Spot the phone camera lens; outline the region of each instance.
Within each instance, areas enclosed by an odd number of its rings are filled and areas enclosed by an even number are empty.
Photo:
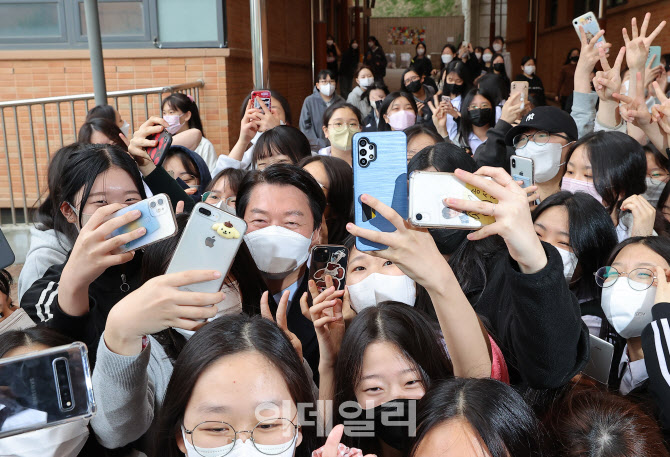
[[[156,202],[154,201],[155,202],[151,202],[150,205],[151,208],[155,208],[156,206]]]
[[[424,218],[423,217],[421,213],[417,213],[415,219],[416,217],[416,220],[420,221]]]
[[[371,143],[368,148],[372,151],[374,148],[374,147]]]
[[[364,150],[360,150],[359,154],[362,156],[365,156],[367,153],[368,152]]]
[[[204,208],[199,208],[199,212],[204,215],[206,216],[210,216],[212,213],[208,209]]]
[[[515,167],[516,167],[516,160],[514,159],[512,159],[512,166]]]
[[[369,158],[371,161],[375,159],[373,158],[375,158],[373,154],[371,154],[370,153]]]
[[[362,147],[366,146],[367,145],[367,141],[364,139],[363,139],[359,141],[359,145]]]
[[[368,164],[368,160],[364,158],[360,160],[360,162],[362,166],[366,166]]]
[[[163,205],[164,203],[163,199],[159,199],[158,202],[159,205]]]

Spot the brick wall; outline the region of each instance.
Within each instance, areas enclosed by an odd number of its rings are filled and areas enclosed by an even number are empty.
[[[557,26],[545,27],[547,20],[547,1],[539,0],[539,11],[537,53],[537,74],[541,78],[548,93],[553,94],[557,87],[560,70],[570,49],[582,47],[572,25],[573,0],[559,1]],[[654,29],[661,21],[670,19],[670,2],[666,0],[628,0],[627,4],[605,10],[605,20],[599,20],[600,26],[606,30],[606,38],[613,46],[610,58],[612,62],[623,43],[621,31],[624,26],[630,33],[630,19],[636,17],[640,26],[646,12],[651,12],[652,16],[650,30]],[[514,76],[521,72],[520,65],[521,58],[526,54],[526,40],[528,0],[509,0],[508,11],[515,11],[515,14],[508,14],[508,24],[507,49],[511,52]],[[670,52],[670,30],[666,27],[653,44],[662,47],[662,53]]]
[[[199,92],[200,110],[206,136],[211,140],[219,154],[227,154],[239,135],[239,112],[242,101],[253,88],[248,2],[227,2],[229,49],[104,49],[107,91],[139,89],[203,80],[206,86]],[[32,208],[45,185],[48,154],[57,150],[61,143],[58,127],[58,113],[55,105],[48,105],[43,115],[41,105],[32,107],[32,123],[26,106],[17,110],[21,152],[19,156],[13,108],[5,108],[4,114],[7,139],[0,129],[0,207],[9,207],[9,182],[6,163],[9,159],[15,205],[23,207],[22,176],[26,190],[26,205]],[[56,50],[52,51],[0,51],[0,101],[82,94],[94,92],[87,50]],[[293,115],[293,122],[297,124],[303,100],[311,91],[310,11],[309,0],[268,0],[268,20],[271,87],[284,95],[289,101]],[[89,107],[95,104],[81,101],[74,104],[74,123],[71,103],[61,103],[61,120],[64,144],[72,143]],[[143,96],[135,96],[133,100],[132,121],[134,128],[138,128],[146,118]],[[160,100],[158,96],[148,96],[148,115],[160,115]],[[119,98],[119,110],[124,119],[131,123],[131,109],[127,98]],[[30,129],[31,124],[34,130],[35,156],[33,150]],[[46,114],[48,136],[45,134],[43,116]]]

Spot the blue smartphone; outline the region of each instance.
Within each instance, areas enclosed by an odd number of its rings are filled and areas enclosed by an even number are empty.
[[[382,232],[393,232],[397,230],[394,225],[367,205],[361,203],[360,198],[361,194],[368,194],[394,209],[403,219],[407,219],[408,213],[407,153],[406,145],[407,141],[405,133],[401,131],[391,131],[389,132],[365,132],[355,134],[353,138],[353,155],[355,223],[359,227]],[[389,247],[357,236],[356,241],[356,248],[360,251],[372,251],[385,249]]]
[[[649,55],[646,64],[648,65],[650,61],[652,61],[651,68],[654,68],[660,65],[661,47],[659,46],[650,46],[649,49]]]
[[[119,248],[119,252],[126,252],[136,250],[176,234],[177,230],[176,220],[169,197],[165,194],[158,194],[119,210],[111,215],[109,219],[121,216],[129,211],[138,210],[141,212],[141,217],[113,231],[110,237],[118,236],[132,231],[142,227],[146,228],[146,233],[142,236],[130,242],[123,245]]]

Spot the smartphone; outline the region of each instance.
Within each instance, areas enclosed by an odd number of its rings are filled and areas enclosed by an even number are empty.
[[[115,218],[134,210],[141,210],[141,217],[117,229],[112,232],[110,238],[118,236],[132,231],[141,227],[146,228],[146,233],[141,237],[123,245],[119,248],[120,252],[127,252],[136,250],[175,235],[177,228],[175,216],[169,197],[165,194],[158,194],[129,206],[121,209],[110,216],[109,219]]]
[[[528,96],[529,84],[527,81],[511,81],[510,99],[515,93],[520,93],[520,101],[525,107],[525,104],[528,100]]]
[[[648,65],[651,60],[652,64],[651,62],[651,68],[654,68],[660,65],[661,47],[659,46],[650,46],[649,51],[649,56],[646,63]]]
[[[15,262],[15,256],[12,249],[3,233],[0,228],[0,269],[3,269],[11,265]]]
[[[259,91],[251,91],[251,99],[254,105],[254,108],[259,109],[263,109],[258,101],[258,99],[262,100],[268,109],[271,110],[271,92],[266,90]]]
[[[442,95],[441,98],[441,102],[450,103],[451,103],[451,98],[450,96]]]
[[[523,181],[521,187],[524,188],[534,185],[534,164],[533,159],[528,158],[515,155],[510,157],[510,173],[512,178],[516,181]]]
[[[614,350],[614,346],[608,342],[592,335],[590,335],[590,357],[582,372],[586,375],[607,386],[612,363]]]
[[[573,25],[578,36],[581,41],[581,34],[580,36],[579,26],[583,27],[586,37],[587,43],[601,30],[598,24],[597,18],[593,12],[588,12],[578,17],[573,19]],[[598,47],[605,42],[604,35],[600,37],[595,46]]]
[[[390,131],[388,132],[372,132],[356,133],[353,138],[354,163],[353,161],[355,223],[359,227],[382,232],[393,232],[397,230],[394,225],[367,205],[363,204],[360,200],[361,194],[368,194],[394,209],[403,219],[407,219],[408,205],[407,182],[407,141],[405,133],[401,131]],[[357,236],[356,241],[356,248],[361,251],[386,250],[387,246]]]
[[[188,291],[213,293],[219,291],[237,253],[247,229],[247,225],[245,221],[223,210],[201,202],[196,204],[186,225],[166,272],[167,274],[192,270],[216,270],[221,273],[221,277],[215,280],[180,287],[180,290]]]
[[[457,178],[453,173],[417,171],[411,174],[409,180],[409,221],[414,225],[420,227],[446,228],[476,230],[496,221],[494,217],[472,212],[462,212],[446,207],[442,201],[446,198],[453,198],[476,201],[480,200],[496,204],[499,201],[482,190],[464,182]]]
[[[337,245],[317,245],[312,248],[309,275],[310,279],[314,280],[320,293],[326,289],[325,275],[331,276],[336,290],[343,290],[345,286],[345,280],[348,261],[348,250],[345,246]]]
[[[26,432],[77,420],[92,417],[96,410],[92,387],[91,377],[86,345],[80,342],[45,350],[32,352],[0,360],[0,439]]]
[[[146,150],[148,154],[156,166],[161,166],[163,162],[165,154],[171,146],[172,142],[172,135],[165,130],[157,134],[151,135],[146,139],[159,141],[155,147],[149,148]]]

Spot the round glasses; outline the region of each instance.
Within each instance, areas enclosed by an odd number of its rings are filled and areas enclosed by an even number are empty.
[[[267,455],[278,455],[289,449],[293,444],[299,426],[294,424],[291,420],[284,418],[276,418],[261,421],[251,430],[236,431],[233,426],[225,422],[211,421],[202,422],[191,430],[184,430],[185,434],[191,435],[192,444],[198,454],[204,457],[222,457],[230,453],[234,447],[237,439],[237,435],[241,433],[248,433],[253,446],[260,452]]]
[[[610,266],[598,268],[597,273],[594,273],[596,282],[599,287],[606,288],[613,286],[621,276],[627,276],[629,286],[634,290],[641,291],[648,289],[652,286],[657,277],[652,270],[645,268],[637,268],[628,273],[620,272],[615,268]]]
[[[564,139],[569,141],[569,138],[563,135],[557,134],[553,134],[546,131],[537,131],[531,134],[524,134],[524,133],[517,135],[513,138],[513,144],[516,149],[522,149],[532,140],[536,145],[541,146],[547,144],[552,136],[557,136]]]

